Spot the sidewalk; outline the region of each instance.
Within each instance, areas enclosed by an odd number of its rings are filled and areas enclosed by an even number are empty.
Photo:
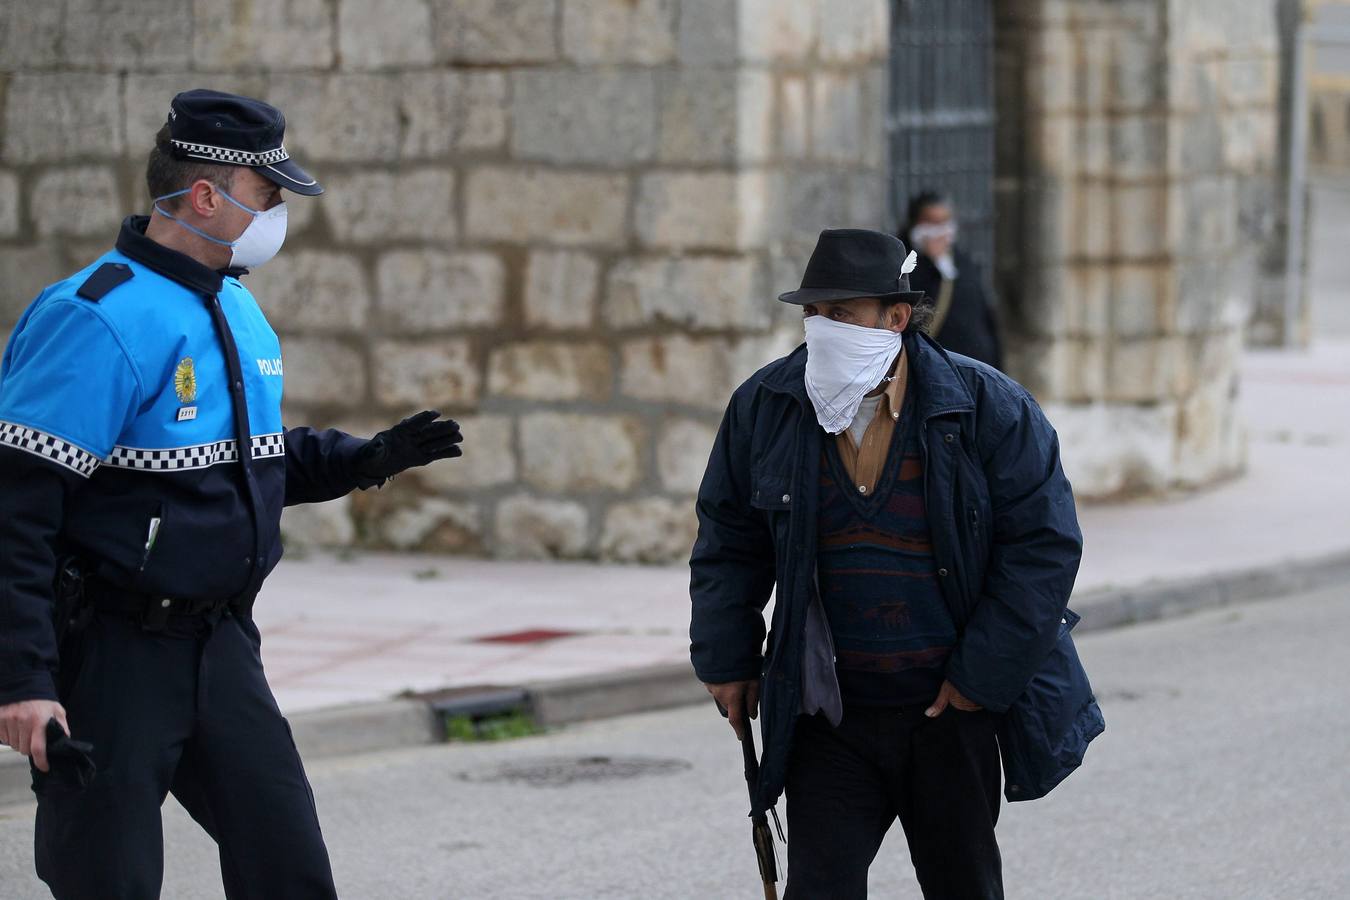
[[[686,566],[651,568],[611,566],[485,562],[427,557],[319,554],[281,564],[254,608],[263,634],[263,657],[280,703],[287,713],[382,700],[406,692],[489,685],[514,687],[658,666],[687,665],[688,573]],[[1073,604],[1091,628],[1279,591],[1285,585],[1350,569],[1350,342],[1324,343],[1308,354],[1248,352],[1242,385],[1251,452],[1248,476],[1220,488],[1187,497],[1081,508],[1086,550]]]

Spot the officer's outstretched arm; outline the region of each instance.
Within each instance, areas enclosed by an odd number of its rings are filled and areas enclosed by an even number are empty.
[[[408,418],[366,441],[333,429],[318,431],[305,427],[288,429],[285,436],[287,473],[285,505],[328,501],[353,491],[382,485],[386,480],[410,468],[424,466],[438,460],[461,456],[463,437],[458,424],[450,419],[441,420],[439,412],[430,409]]]
[[[344,496],[356,489],[362,489],[378,485],[382,480],[361,478],[356,471],[358,457],[369,442],[335,429],[319,430],[303,426],[285,429],[286,482],[284,502],[286,506],[324,502]]]

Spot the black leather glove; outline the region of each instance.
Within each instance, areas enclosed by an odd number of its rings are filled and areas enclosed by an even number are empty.
[[[458,424],[452,420],[437,421],[441,415],[438,411],[428,410],[417,414],[378,434],[356,455],[355,468],[358,475],[365,479],[380,480],[389,478],[409,468],[427,465],[435,460],[462,456],[462,450],[458,445],[464,440]]]
[[[89,743],[70,738],[55,718],[51,718],[46,726],[45,733],[50,774],[71,788],[82,789],[88,786],[93,780],[97,771],[91,755],[94,747]]]

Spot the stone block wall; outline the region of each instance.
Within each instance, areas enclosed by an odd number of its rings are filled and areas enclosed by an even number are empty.
[[[744,377],[800,341],[800,324],[773,296],[795,284],[818,229],[839,225],[885,226],[887,0],[146,0],[133,4],[84,0],[4,1],[0,13],[0,339],[38,289],[106,250],[124,213],[147,210],[143,161],[175,91],[206,86],[264,97],[288,115],[287,147],[328,187],[321,199],[291,198],[291,232],[282,255],[247,279],[284,341],[289,423],[334,424],[365,435],[425,406],[437,406],[464,423],[466,455],[340,502],[288,512],[285,530],[295,540],[505,556],[666,560],[684,557],[692,544],[692,500],[725,399]]]
[[[1009,313],[1011,370],[1038,396],[1061,432],[1068,472],[1081,496],[1107,496],[1204,484],[1237,472],[1243,465],[1245,443],[1235,405],[1244,325],[1262,283],[1262,264],[1275,231],[1273,210],[1277,208],[1278,34],[1271,0],[1020,0],[998,4],[998,283]]]

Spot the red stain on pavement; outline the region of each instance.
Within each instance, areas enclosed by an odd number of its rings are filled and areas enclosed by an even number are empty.
[[[544,642],[577,635],[581,632],[569,630],[541,629],[532,629],[480,637],[473,640],[474,643],[530,644]]]

